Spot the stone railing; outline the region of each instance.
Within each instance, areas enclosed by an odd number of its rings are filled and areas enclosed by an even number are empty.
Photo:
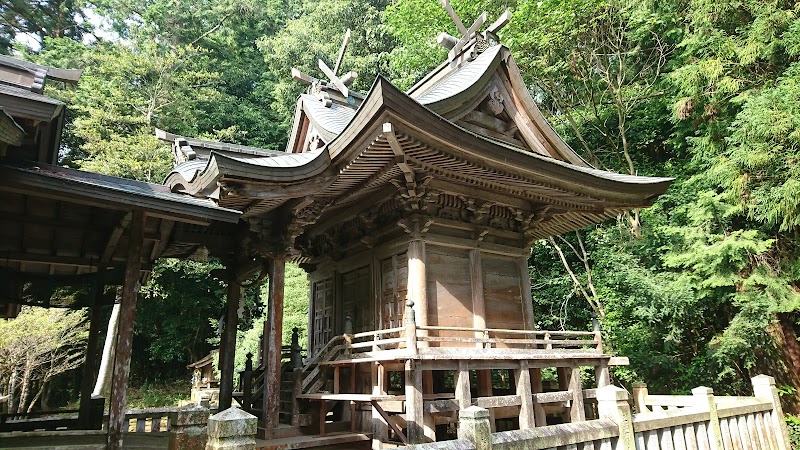
[[[752,379],[754,397],[714,397],[711,389],[702,387],[694,389],[691,396],[649,396],[640,385],[637,389],[637,407],[641,412],[632,415],[627,392],[615,386],[607,386],[597,390],[599,420],[588,421],[494,433],[490,432],[489,411],[474,405],[459,412],[458,440],[399,447],[406,449],[441,449],[512,450],[516,449],[601,450],[791,450],[774,379],[760,374]]]

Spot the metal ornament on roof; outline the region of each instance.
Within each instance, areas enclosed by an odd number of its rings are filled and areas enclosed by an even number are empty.
[[[493,23],[486,28],[483,32],[479,31],[487,20],[487,13],[483,12],[473,23],[469,28],[465,27],[463,23],[450,4],[449,0],[441,0],[441,3],[455,25],[461,35],[460,39],[444,32],[440,33],[437,39],[438,44],[449,50],[448,59],[451,63],[455,63],[465,47],[474,42],[469,59],[472,59],[490,47],[499,44],[499,39],[496,33],[510,22],[511,14],[509,8]]]
[[[332,69],[321,59],[318,60],[318,67],[328,79],[325,80],[313,77],[302,72],[298,69],[292,67],[292,75],[293,79],[309,85],[308,93],[316,96],[326,107],[330,107],[332,102],[329,91],[333,90],[338,91],[349,103],[353,102],[349,87],[357,77],[357,72],[351,71],[339,77],[338,73],[351,35],[351,30],[347,28],[334,68]]]

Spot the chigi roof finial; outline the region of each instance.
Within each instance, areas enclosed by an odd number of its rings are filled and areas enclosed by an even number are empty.
[[[444,32],[440,33],[437,39],[438,43],[449,50],[448,59],[452,62],[462,53],[462,49],[474,40],[476,41],[475,49],[476,53],[480,53],[489,47],[500,43],[496,33],[510,22],[511,14],[509,8],[493,23],[482,33],[479,31],[487,20],[487,13],[483,12],[473,23],[469,28],[466,28],[463,23],[450,4],[449,0],[440,0],[443,6],[454,23],[461,36],[459,39]]]
[[[348,28],[346,32],[337,58],[333,70],[321,59],[318,60],[318,66],[323,73],[328,79],[327,81],[310,76],[302,72],[296,68],[292,68],[292,75],[293,79],[309,85],[309,93],[317,96],[326,106],[330,106],[332,102],[330,95],[326,91],[330,89],[335,89],[346,99],[350,99],[350,92],[349,87],[357,77],[357,73],[353,71],[347,73],[340,77],[338,74],[352,31]]]

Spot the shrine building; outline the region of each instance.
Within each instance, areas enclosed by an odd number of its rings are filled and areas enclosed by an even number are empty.
[[[293,70],[292,76],[309,87],[299,98],[285,152],[192,138],[157,129],[157,136],[171,144],[175,167],[161,186],[56,167],[64,105],[41,94],[45,78],[75,82],[81,73],[0,59],[0,188],[4,200],[0,207],[0,303],[4,316],[14,316],[20,304],[93,309],[79,419],[66,427],[96,428],[90,397],[100,306],[118,302],[121,307],[108,436],[111,450],[122,445],[132,329],[139,285],[157,258],[216,258],[226,267],[213,274],[227,283],[226,315],[220,350],[220,411],[235,404],[259,417],[259,436],[270,449],[333,445],[376,449],[452,438],[458,411],[474,404],[491,410],[492,430],[524,429],[593,418],[594,389],[610,384],[609,366],[627,364],[627,359],[604,353],[600,331],[551,331],[535,329],[528,262],[535,241],[606,221],[632,209],[645,208],[666,191],[673,179],[625,175],[592,168],[556,133],[535,104],[509,49],[500,43],[496,33],[511,19],[508,11],[487,27],[485,13],[467,29],[444,2],[461,36],[440,35],[438,42],[448,50],[448,59],[405,92],[379,76],[366,94],[352,90],[355,72],[341,74],[347,37],[332,69],[320,59],[321,78]],[[269,278],[268,314],[259,359],[234,377],[237,312],[243,286]],[[284,269],[287,262],[299,262],[310,280],[307,348],[282,342]],[[56,299],[59,285],[85,287],[80,296]],[[555,386],[544,384],[541,371],[552,369],[559,377]],[[582,368],[591,368],[591,387],[581,380]],[[118,297],[108,287],[123,286]]]
[[[304,434],[320,435],[346,430],[371,441],[374,449],[393,443],[420,443],[445,438],[458,410],[472,404],[491,408],[493,426],[507,429],[535,427],[549,422],[585,420],[592,393],[581,386],[580,367],[593,367],[597,388],[609,384],[608,366],[628,362],[604,353],[599,331],[550,332],[535,330],[528,263],[532,245],[538,240],[602,222],[630,209],[647,207],[667,189],[672,179],[624,175],[591,168],[550,126],[531,97],[510,50],[498,42],[496,32],[510,19],[508,13],[484,29],[485,14],[459,38],[443,34],[438,41],[450,50],[447,60],[404,93],[380,76],[363,95],[349,88],[357,74],[338,75],[347,38],[333,70],[321,59],[318,65],[327,78],[316,78],[293,69],[293,78],[310,86],[298,99],[286,152],[281,152],[186,137],[159,130],[156,135],[172,144],[176,166],[165,182],[172,192],[212,200],[221,207],[240,211],[248,232],[235,259],[226,263],[234,274],[268,270],[271,283],[263,355],[238,392],[232,393],[232,357],[222,363],[221,408],[235,398],[241,407],[261,417],[262,434],[275,448]],[[310,277],[307,357],[296,356],[298,348],[282,348],[282,279],[285,261],[299,261]],[[561,390],[547,405],[532,396],[543,392],[541,369],[557,368]],[[223,339],[221,354],[233,352],[233,335]],[[493,374],[515,380],[502,389]]]

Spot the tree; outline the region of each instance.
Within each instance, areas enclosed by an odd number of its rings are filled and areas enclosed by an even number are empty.
[[[50,381],[55,377],[78,367],[82,364],[85,351],[84,346],[89,331],[84,310],[71,311],[63,309],[46,309],[34,307],[23,307],[18,317],[12,320],[0,322],[0,380],[5,380],[9,394],[17,400],[10,403],[17,413],[31,412]]]
[[[23,35],[27,38],[37,41],[38,46],[42,46],[46,37],[80,40],[85,34],[92,32],[92,26],[87,19],[87,11],[89,7],[89,2],[82,0],[40,0],[34,1],[12,0],[3,0],[0,4],[0,54],[9,54],[19,36]]]

